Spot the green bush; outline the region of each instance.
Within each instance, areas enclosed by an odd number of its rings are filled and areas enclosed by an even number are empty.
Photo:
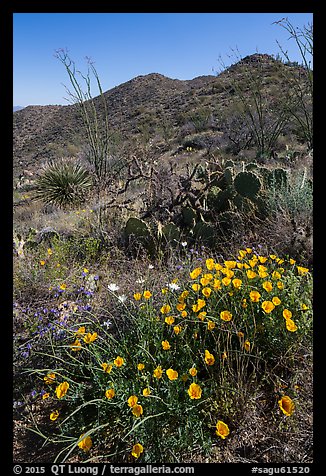
[[[157,463],[182,461],[182,455],[198,447],[208,455],[212,447],[236,432],[239,419],[247,403],[248,395],[257,391],[259,382],[273,380],[276,369],[304,343],[309,343],[311,338],[311,276],[308,269],[298,266],[293,259],[281,259],[274,255],[264,256],[255,255],[251,249],[240,250],[236,259],[215,261],[211,258],[199,262],[183,280],[174,278],[158,292],[137,282],[133,296],[122,296],[117,293],[119,287],[114,284],[109,285],[108,312],[112,318],[104,325],[97,313],[74,313],[72,318],[64,323],[57,321],[45,336],[43,350],[38,352],[39,366],[30,372],[42,394],[41,401],[51,429],[46,432],[33,428],[49,442],[62,442],[62,448],[55,461],[65,462],[76,451],[84,462],[108,460],[112,462],[135,461]],[[275,413],[291,415],[296,406],[292,395],[283,395],[284,400],[270,402]]]

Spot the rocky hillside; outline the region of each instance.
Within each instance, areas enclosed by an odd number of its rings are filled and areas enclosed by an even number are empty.
[[[250,66],[252,72],[259,66],[264,73],[264,84],[265,92],[275,99],[275,88],[279,92],[284,70],[290,68],[268,55],[256,54],[245,58],[217,76],[202,76],[189,80],[170,79],[160,74],[154,73],[137,77],[104,93],[108,111],[110,127],[117,141],[121,143],[129,142],[148,137],[155,139],[156,143],[177,149],[186,135],[204,131],[211,134],[221,134],[228,111],[232,109],[235,97],[235,83],[241,85],[246,81],[246,72]],[[37,170],[47,159],[68,155],[76,155],[85,145],[85,132],[78,107],[74,104],[65,106],[30,106],[13,113],[14,174],[16,178],[24,169]],[[94,103],[99,116],[104,113],[103,104],[100,97],[96,97]]]

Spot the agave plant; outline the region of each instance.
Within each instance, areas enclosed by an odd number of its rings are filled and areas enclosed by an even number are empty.
[[[36,182],[36,187],[35,198],[41,200],[47,204],[53,204],[61,208],[64,208],[70,205],[77,205],[83,202],[87,193],[92,185],[92,180],[88,170],[79,163],[71,160],[60,159],[48,163],[39,177]]]

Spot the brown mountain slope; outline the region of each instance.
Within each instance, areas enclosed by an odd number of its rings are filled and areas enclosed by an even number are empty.
[[[189,80],[170,79],[160,74],[154,73],[143,76],[139,76],[104,93],[108,111],[109,128],[118,136],[120,142],[130,142],[146,132],[150,137],[163,136],[162,130],[168,128],[170,140],[174,140],[174,148],[182,129],[185,136],[190,124],[193,130],[194,118],[208,123],[204,126],[213,131],[223,127],[223,113],[231,104],[234,99],[234,83],[244,81],[245,68],[256,68],[258,64],[263,65],[265,87],[267,95],[271,84],[275,87],[281,80],[281,72],[286,66],[267,55],[256,54],[245,58],[217,76],[202,76]],[[65,106],[29,106],[13,114],[13,136],[14,142],[13,158],[14,176],[18,176],[24,169],[37,170],[45,160],[65,155],[74,155],[80,151],[85,143],[85,131],[77,105]],[[94,104],[99,115],[104,114],[103,104],[100,97],[95,97]]]

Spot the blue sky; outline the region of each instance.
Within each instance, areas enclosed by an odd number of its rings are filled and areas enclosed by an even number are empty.
[[[219,57],[221,56],[227,65],[235,62],[235,58],[228,59],[232,49],[237,49],[242,57],[256,52],[274,54],[280,53],[276,40],[287,50],[292,60],[302,62],[293,40],[288,40],[289,34],[280,27],[271,23],[287,16],[292,24],[298,27],[312,23],[313,17],[312,13],[15,13],[14,18],[13,56],[14,72],[13,97],[15,105],[25,106],[29,105],[68,104],[64,84],[69,86],[69,81],[63,66],[54,56],[55,50],[66,47],[79,69],[85,72],[87,68],[85,57],[91,57],[94,62],[104,91],[112,88],[137,76],[155,72],[163,74],[171,78],[190,79],[202,75],[216,74],[220,70]],[[99,94],[94,88],[93,95]]]

